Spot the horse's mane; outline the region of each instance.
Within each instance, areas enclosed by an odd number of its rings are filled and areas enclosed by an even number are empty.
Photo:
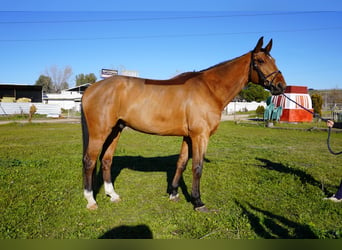
[[[211,69],[216,68],[221,66],[232,62],[246,55],[245,53],[244,55],[242,55],[238,57],[228,60],[224,61],[209,67],[198,72],[201,73],[207,71]]]
[[[188,80],[202,73],[200,72],[192,71],[194,72],[185,72],[175,76],[175,77],[165,80],[161,80],[147,79],[145,80],[145,84],[160,85],[179,85],[183,84]]]
[[[204,72],[205,72],[214,68],[216,68],[234,61],[235,60],[240,58],[245,55],[243,55],[217,64],[204,69],[199,71],[188,72],[185,72],[175,76],[175,77],[165,80],[146,79],[145,82],[145,84],[157,85],[179,85],[183,84],[188,80],[201,74]]]
[[[214,68],[218,67],[227,63],[233,60],[235,59],[233,59],[231,60],[229,60],[221,62],[215,65],[209,67],[198,72],[204,72]]]

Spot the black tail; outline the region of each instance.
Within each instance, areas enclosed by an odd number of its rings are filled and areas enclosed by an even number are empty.
[[[84,114],[82,104],[81,105],[81,119],[82,131],[83,147],[83,160],[86,153],[86,151],[88,147],[89,140],[89,136],[87,124],[86,118]]]

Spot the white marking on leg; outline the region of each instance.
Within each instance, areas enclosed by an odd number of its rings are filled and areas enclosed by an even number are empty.
[[[85,189],[84,190],[84,196],[86,199],[88,203],[87,206],[88,209],[97,209],[97,205],[93,195],[93,191],[89,191]]]
[[[171,201],[179,201],[180,200],[179,195],[179,193],[175,194],[177,195],[170,194],[169,199]]]
[[[121,200],[120,197],[114,190],[113,184],[110,182],[104,182],[104,184],[105,194],[111,197],[111,202],[119,202]]]

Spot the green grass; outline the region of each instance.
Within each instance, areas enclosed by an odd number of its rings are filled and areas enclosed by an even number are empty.
[[[29,115],[27,114],[16,114],[12,115],[0,115],[0,121],[14,121],[12,122],[19,121],[24,121],[29,119]],[[32,118],[33,120],[46,119],[46,116],[48,115],[38,114],[34,114]]]
[[[190,190],[192,177],[190,161],[184,176],[186,186],[180,194],[181,200],[177,203],[168,201],[167,186],[180,149],[181,137],[162,137],[146,135],[130,130],[125,130],[119,142],[114,162],[115,188],[122,198],[120,203],[113,204],[105,194],[101,184],[96,198],[99,206],[96,211],[87,211],[82,188],[82,159],[81,130],[79,124],[24,124],[14,123],[0,126],[0,238],[59,239],[88,238],[152,237],[156,239],[243,239],[266,238],[342,238],[342,205],[321,200],[326,196],[335,192],[342,176],[341,156],[334,156],[329,153],[326,146],[327,133],[323,131],[289,130],[272,129],[250,124],[235,124],[231,122],[222,122],[218,131],[210,140],[201,183],[202,200],[206,203],[207,207],[216,211],[208,214],[194,212],[190,203],[186,201],[186,195]],[[332,147],[337,150],[342,150],[342,133],[333,133],[332,138]]]

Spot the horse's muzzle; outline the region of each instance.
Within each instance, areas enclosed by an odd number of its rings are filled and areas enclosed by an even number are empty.
[[[269,88],[270,91],[272,95],[279,95],[283,93],[285,91],[286,85],[285,83],[279,82],[280,83],[270,85]]]

